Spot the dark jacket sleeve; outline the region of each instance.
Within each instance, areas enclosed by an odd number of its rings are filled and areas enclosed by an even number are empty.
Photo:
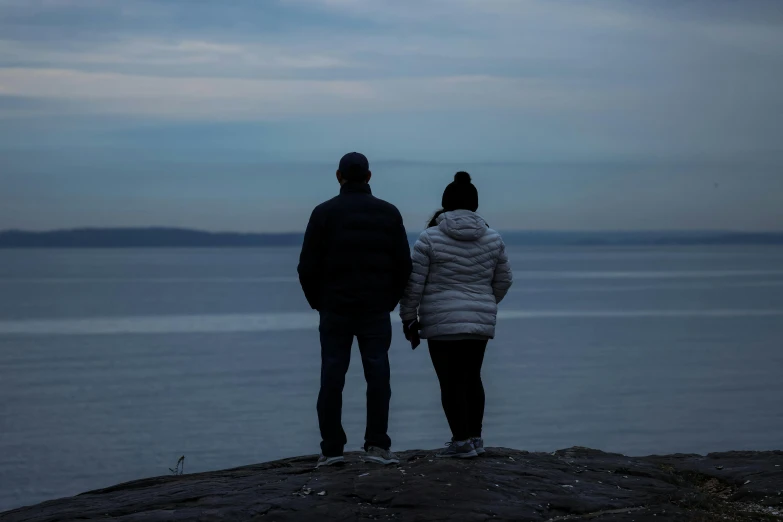
[[[395,236],[394,252],[395,262],[395,300],[392,309],[397,305],[404,295],[412,270],[412,263],[409,243],[407,235],[401,215],[397,211],[397,217],[396,228],[394,232]]]
[[[412,259],[413,265],[413,269],[404,295],[400,303],[400,315],[403,323],[407,323],[418,318],[418,311],[425,288],[426,282],[429,276],[430,264],[431,245],[427,234],[422,234],[414,246]]]
[[[324,252],[324,219],[317,207],[311,216],[306,230],[298,267],[299,280],[307,300],[311,307],[316,310],[320,310],[321,298],[322,271]]]

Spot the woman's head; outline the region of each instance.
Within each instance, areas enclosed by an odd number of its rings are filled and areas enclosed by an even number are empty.
[[[461,171],[455,174],[454,181],[447,186],[443,194],[442,205],[444,211],[448,212],[456,210],[468,210],[473,212],[477,211],[479,205],[477,188],[471,182],[471,177],[467,172]]]
[[[449,184],[444,192],[442,200],[442,209],[437,211],[431,219],[428,226],[431,227],[437,226],[437,219],[442,213],[457,210],[468,210],[475,212],[478,208],[478,191],[472,183],[470,175],[465,171],[456,172],[453,183]]]

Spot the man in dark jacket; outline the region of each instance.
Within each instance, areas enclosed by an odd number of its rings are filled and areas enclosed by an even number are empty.
[[[412,269],[408,242],[401,215],[396,207],[373,196],[368,183],[371,177],[368,160],[364,155],[354,152],[345,155],[340,161],[337,179],[341,186],[340,195],[316,207],[312,214],[306,232],[298,269],[300,281],[306,297],[312,308],[320,312],[321,370],[321,385],[317,408],[322,439],[321,452],[317,467],[344,463],[343,452],[347,439],[341,423],[342,395],[354,337],[358,340],[367,386],[367,420],[363,460],[385,464],[399,463],[397,457],[390,451],[391,441],[387,433],[391,392],[388,353],[392,338],[390,316],[403,294]]]

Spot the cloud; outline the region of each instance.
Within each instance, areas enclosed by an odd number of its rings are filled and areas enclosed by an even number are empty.
[[[132,67],[139,72],[165,72],[166,68],[174,68],[182,74],[199,72],[218,75],[223,71],[244,69],[246,74],[251,71],[255,75],[279,72],[291,69],[324,69],[350,67],[349,63],[327,53],[307,50],[298,51],[284,46],[253,43],[233,43],[197,40],[181,40],[173,41],[146,39],[138,39],[111,43],[97,47],[91,44],[62,48],[49,45],[33,45],[16,41],[0,40],[0,62],[28,67],[53,66],[78,70],[110,70]]]
[[[425,115],[441,111],[464,115],[484,111],[513,114],[521,130],[531,120],[571,136],[577,128],[589,143],[638,141],[634,149],[693,146],[701,151],[736,144],[740,148],[776,149],[773,137],[783,129],[773,114],[782,106],[778,86],[783,80],[783,18],[773,2],[753,0],[740,6],[723,0],[645,4],[605,0],[587,3],[533,0],[286,0],[259,3],[247,0],[228,3],[138,0],[132,3],[95,0],[0,0],[0,94],[9,100],[0,109],[1,125],[12,125],[18,118],[75,115],[111,116],[155,120],[297,120],[308,117],[405,112]]]
[[[404,110],[441,110],[457,106],[464,110],[480,108],[577,111],[582,108],[619,102],[623,94],[616,91],[592,92],[535,79],[495,77],[483,75],[389,79],[366,81],[277,80],[197,77],[155,77],[109,73],[97,73],[58,69],[0,68],[0,96],[80,102],[88,111],[108,113],[145,114],[150,116],[184,118],[247,119],[273,117],[295,114],[315,114],[369,112]]]

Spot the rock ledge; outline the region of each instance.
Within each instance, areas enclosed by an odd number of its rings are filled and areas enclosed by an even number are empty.
[[[294,458],[224,471],[145,479],[0,514],[1,522],[34,522],[76,520],[169,521],[206,520],[282,522],[290,521],[384,520],[405,521],[539,521],[582,520],[605,521],[645,521],[783,520],[783,452],[732,452],[706,455],[677,455],[634,458],[577,447],[548,454],[491,447],[480,459],[464,461],[435,460],[433,451],[408,451],[400,453],[402,464],[398,467],[384,467],[360,462],[358,454],[348,453],[345,467],[314,470],[315,456]]]

